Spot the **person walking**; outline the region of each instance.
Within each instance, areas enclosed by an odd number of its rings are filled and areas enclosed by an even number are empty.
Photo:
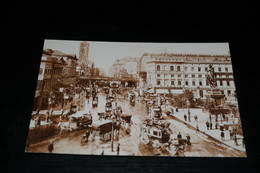
[[[102,145],[102,150],[101,155],[104,155],[104,147]]]
[[[45,119],[47,124],[49,121],[49,113],[48,110],[45,114]]]
[[[191,122],[190,117],[191,119],[190,115],[191,117],[190,113],[191,115],[190,110],[188,110],[188,121]]]
[[[49,153],[52,153],[54,149],[54,145],[52,140],[48,146],[48,149]]]
[[[186,122],[187,118],[187,115],[185,113],[184,115],[184,119]]]
[[[207,120],[206,125],[208,131],[209,129],[209,122]]]
[[[238,144],[236,135],[235,133],[233,138],[236,146],[238,146]]]
[[[210,129],[211,130],[212,130],[212,126],[213,126],[212,122],[209,123]]]
[[[120,143],[118,143],[117,148],[117,155],[119,155],[120,149]]]
[[[86,142],[88,142],[88,139],[90,134],[89,130],[87,130],[85,136],[86,138]]]
[[[41,124],[41,120],[39,115],[37,118],[37,126],[40,126]]]
[[[198,118],[196,114],[195,114],[194,118],[196,123],[197,121],[198,123]]]
[[[223,141],[225,141],[225,136],[224,131],[221,131],[221,135],[220,133],[221,139]]]
[[[61,112],[59,118],[60,123],[61,122],[63,118],[62,119],[63,115],[63,109],[61,109]]]
[[[182,139],[182,136],[180,132],[179,132],[177,136],[178,141],[180,139]]]
[[[218,122],[216,122],[215,125],[215,129],[218,129]]]
[[[186,136],[187,140],[187,145],[191,145],[190,141],[190,137],[188,133]]]
[[[196,127],[196,133],[200,132],[199,131],[199,126],[197,122]]]
[[[233,135],[234,137],[232,130],[229,130],[230,138],[230,140],[233,140]]]

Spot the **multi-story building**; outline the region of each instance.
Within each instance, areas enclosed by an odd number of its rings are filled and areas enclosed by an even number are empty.
[[[132,76],[133,78],[137,78],[139,75],[139,63],[140,59],[138,58],[128,57],[124,57],[126,58],[118,59],[116,60],[111,67],[109,71],[110,75],[114,77],[118,77],[119,78],[123,76]]]
[[[144,53],[140,60],[140,78],[141,76],[140,85],[148,87],[152,87],[156,93],[161,94],[176,94],[181,93],[185,90],[189,90],[193,92],[195,98],[204,98],[208,95],[211,88],[208,82],[206,77],[208,69],[210,64],[213,66],[215,74],[216,74],[217,86],[225,96],[228,101],[232,101],[234,99],[235,87],[233,76],[232,68],[231,59],[229,55],[207,55],[185,54],[152,54]]]
[[[43,50],[38,79],[36,90],[35,97],[34,107],[33,110],[42,109],[48,109],[50,104],[50,95],[53,93],[59,93],[61,87],[64,87],[77,84],[76,83],[76,62],[77,60],[76,55],[72,55],[63,53],[59,51],[50,49],[46,49],[48,50]]]
[[[65,85],[76,85],[76,74],[77,60],[78,60],[75,54],[67,54],[60,51],[54,50],[53,51],[50,57],[54,57],[62,60],[66,62],[66,66],[64,67],[62,71],[62,75],[60,77],[60,82]]]

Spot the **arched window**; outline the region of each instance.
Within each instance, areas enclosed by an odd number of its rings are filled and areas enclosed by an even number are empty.
[[[177,71],[181,71],[181,67],[179,66],[177,66]]]
[[[174,66],[170,66],[170,71],[174,71]]]
[[[157,65],[157,71],[160,71],[160,65]]]

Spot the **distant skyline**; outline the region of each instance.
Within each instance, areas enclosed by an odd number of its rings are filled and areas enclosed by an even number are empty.
[[[225,55],[229,54],[229,47],[228,43],[149,43],[143,42],[145,43],[135,42],[103,42],[85,41],[90,43],[89,48],[89,60],[93,61],[96,66],[108,72],[109,69],[116,59],[120,59],[126,57],[131,57],[140,58],[145,52],[157,54],[161,53],[186,54],[202,54]],[[49,48],[54,50],[58,50],[68,54],[76,54],[79,58],[79,50],[81,41],[59,40],[45,40],[43,49]]]

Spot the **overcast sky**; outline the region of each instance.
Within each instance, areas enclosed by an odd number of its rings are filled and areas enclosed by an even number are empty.
[[[127,42],[129,43],[123,42],[100,42],[86,41],[90,43],[89,50],[89,60],[94,61],[95,66],[102,68],[107,71],[109,68],[117,58],[119,59],[130,56],[140,58],[144,52],[151,53],[171,53],[182,54],[180,53],[187,54],[206,54],[223,55],[227,55],[229,51],[229,47],[228,43],[139,43]],[[48,48],[70,54],[76,54],[79,58],[79,53],[80,41],[53,40],[45,40],[44,45],[44,49]]]

